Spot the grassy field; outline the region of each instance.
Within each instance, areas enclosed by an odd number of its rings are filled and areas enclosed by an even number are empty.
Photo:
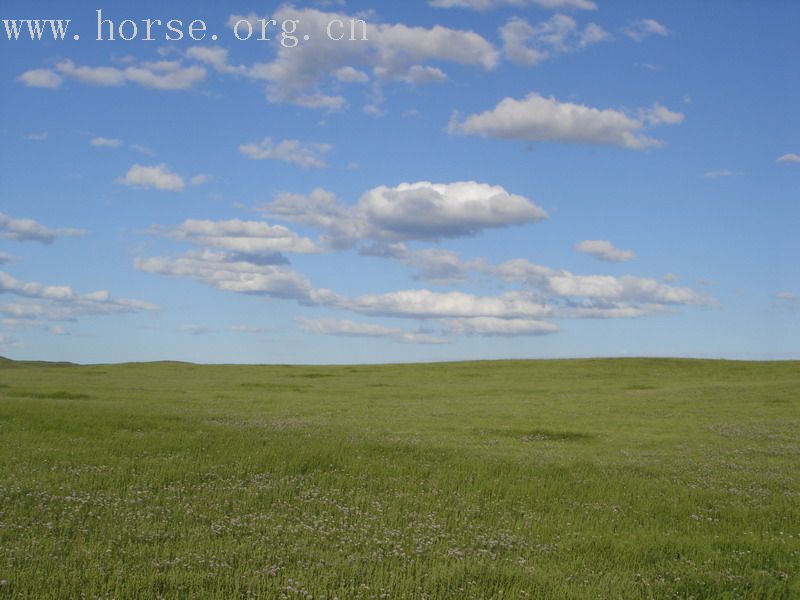
[[[0,597],[51,598],[485,598],[800,598],[800,362],[769,363],[628,359],[353,367],[205,366],[172,363],[89,366],[0,362]]]

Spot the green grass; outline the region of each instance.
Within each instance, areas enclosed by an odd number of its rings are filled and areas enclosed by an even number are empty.
[[[369,367],[207,366],[173,363],[87,366],[0,362],[0,597],[49,598],[442,598],[800,598],[800,364],[633,359],[607,360],[466,363]]]

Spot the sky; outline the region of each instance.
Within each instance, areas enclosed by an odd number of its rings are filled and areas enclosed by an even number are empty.
[[[11,2],[0,6],[0,20],[70,19],[63,39],[55,39],[47,24],[42,39],[31,39],[25,23],[18,39],[0,28],[0,356],[90,363],[175,359],[215,363],[353,363],[614,356],[675,356],[765,360],[800,358],[800,79],[798,70],[800,3],[785,1],[454,0],[273,2]],[[97,9],[106,23],[97,41]]]

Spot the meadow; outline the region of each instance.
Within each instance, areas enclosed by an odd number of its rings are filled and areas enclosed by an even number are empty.
[[[0,598],[314,598],[318,599],[705,598],[800,598],[800,363],[618,359],[612,360],[520,361],[377,366],[205,366],[171,363],[84,366],[0,361]]]

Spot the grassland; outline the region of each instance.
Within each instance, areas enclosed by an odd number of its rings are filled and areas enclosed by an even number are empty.
[[[51,598],[494,598],[800,598],[800,362],[762,363],[634,359],[616,360],[498,362],[366,367],[204,366],[172,363],[89,366],[0,362],[0,597]]]

